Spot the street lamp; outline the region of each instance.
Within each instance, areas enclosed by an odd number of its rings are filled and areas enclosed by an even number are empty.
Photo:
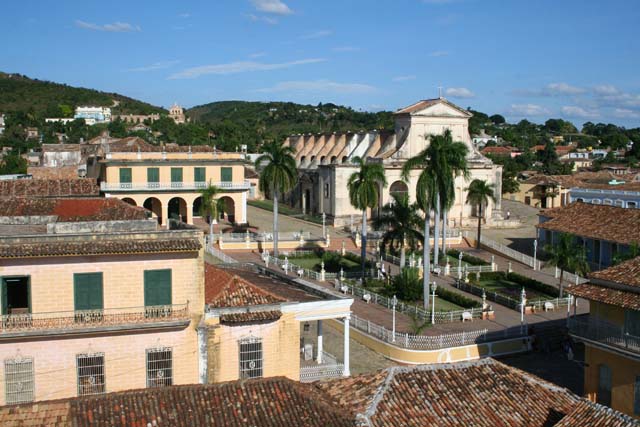
[[[525,289],[523,286],[521,293],[521,327],[524,323],[524,316],[526,300],[526,294]]]
[[[392,300],[391,299],[393,311],[392,324],[392,342],[395,342],[396,318],[396,312],[397,298],[395,294],[394,293]]]
[[[322,231],[323,239],[327,240],[326,239],[326,215],[323,211],[322,216]]]
[[[458,280],[461,281],[462,275],[462,268],[461,264],[463,256],[463,252],[461,251],[460,250],[458,257],[459,261],[458,276]]]
[[[534,245],[534,255],[533,270],[536,270],[536,266],[537,260],[536,262],[537,256],[537,250],[538,242],[536,238],[533,243]]]
[[[432,287],[433,291],[432,296],[431,317],[431,323],[434,324],[435,324],[435,301],[437,286],[437,284],[434,280]]]

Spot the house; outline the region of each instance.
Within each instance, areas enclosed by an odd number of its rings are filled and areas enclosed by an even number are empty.
[[[487,155],[502,156],[514,158],[522,154],[519,150],[513,147],[507,146],[491,146],[489,147],[485,147],[479,152],[483,155]]]
[[[27,127],[25,130],[25,135],[26,139],[37,139],[40,137],[38,128],[32,127]]]
[[[331,427],[362,426],[380,427],[393,426],[463,426],[492,427],[499,425],[518,427],[579,427],[590,426],[629,427],[638,425],[635,419],[577,396],[567,390],[491,359],[485,359],[476,362],[402,367],[396,367],[354,377],[303,385],[286,378],[257,379],[209,385],[193,385],[140,389],[92,397],[85,397],[29,404],[0,407],[0,424],[12,426],[27,420],[34,425],[54,425],[63,427],[164,426],[186,427],[191,426]]]
[[[79,198],[5,197],[0,200],[0,284],[2,292],[0,340],[0,374],[5,386],[0,388],[0,404],[10,404],[102,394],[127,389],[198,383],[198,341],[196,328],[203,313],[203,252],[202,233],[195,229],[161,230],[144,209],[132,206],[115,198]]]
[[[451,130],[454,141],[462,141],[468,148],[467,161],[470,173],[469,180],[478,179],[485,180],[495,188],[495,202],[491,201],[483,212],[488,225],[501,220],[501,167],[479,153],[473,144],[468,130],[471,113],[443,98],[419,101],[394,113],[395,131],[383,131],[332,133],[313,135],[291,135],[283,143],[293,148],[295,158],[299,173],[298,185],[287,195],[286,201],[291,205],[300,207],[303,213],[325,213],[328,219],[335,226],[348,224],[352,216],[359,218],[362,214],[350,204],[347,187],[348,178],[358,169],[351,161],[358,157],[381,163],[385,170],[388,186],[381,189],[378,207],[372,211],[370,217],[379,216],[381,207],[392,200],[391,193],[407,193],[411,201],[415,201],[415,189],[420,170],[412,170],[407,183],[402,178],[402,168],[408,159],[415,156],[427,147],[429,140],[424,137],[428,134],[440,134],[446,129]],[[449,212],[448,223],[453,227],[476,223],[475,208],[466,203],[466,189],[469,183],[464,177],[456,177],[455,182],[455,201]]]
[[[111,108],[107,107],[83,106],[78,106],[75,110],[74,119],[84,119],[87,125],[93,125],[97,123],[106,123],[111,122]]]
[[[486,146],[488,142],[492,142],[497,143],[499,139],[495,136],[493,136],[486,134],[485,129],[481,129],[479,134],[477,135],[473,135],[472,137],[472,141],[474,145],[478,148],[482,148]]]
[[[575,339],[585,344],[584,393],[591,400],[632,416],[636,418],[640,417],[640,257],[635,258],[592,274],[588,283],[568,286],[568,290],[572,295],[589,300],[591,314],[570,318],[569,333]]]
[[[330,376],[349,376],[349,328],[344,328],[344,339],[343,354],[333,355],[325,351],[323,345],[323,324],[332,321],[348,325],[353,298],[331,293],[323,289],[298,280],[293,280],[285,275],[278,276],[259,266],[222,269],[206,263],[205,272],[205,315],[199,329],[207,350],[202,357],[207,366],[205,383],[220,382],[247,378],[283,376],[294,380],[307,381]]]
[[[629,209],[607,205],[598,205],[575,202],[563,207],[544,210],[539,213],[539,224],[536,225],[537,229],[538,239],[542,245],[549,244],[556,244],[559,234],[566,233],[574,236],[576,244],[585,248],[587,259],[593,272],[611,266],[615,256],[620,253],[627,253],[631,245],[640,243],[640,209]]]

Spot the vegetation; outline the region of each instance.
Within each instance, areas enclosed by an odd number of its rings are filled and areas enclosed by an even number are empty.
[[[368,163],[362,159],[357,157],[353,159],[353,163],[359,167],[359,170],[353,173],[350,177],[347,184],[349,194],[350,202],[353,207],[362,211],[362,225],[361,260],[362,274],[363,284],[365,281],[365,265],[367,241],[367,209],[377,207],[379,198],[379,190],[380,186],[386,186],[386,180],[384,168],[381,163]]]
[[[471,281],[491,292],[495,292],[514,299],[519,300],[523,286],[527,293],[529,299],[538,298],[549,299],[561,296],[557,288],[554,287],[516,273],[496,272],[488,272],[486,273],[481,273],[479,282],[475,280],[475,275],[471,275]]]
[[[620,263],[640,256],[640,242],[633,242],[630,246],[628,252],[618,252],[614,255],[613,260],[613,264],[615,265]]]
[[[589,266],[586,260],[586,254],[584,248],[575,244],[575,240],[572,235],[565,233],[560,233],[558,240],[555,244],[548,244],[543,248],[548,258],[547,262],[551,265],[555,266],[560,269],[559,287],[560,289],[560,297],[563,297],[563,280],[565,271],[572,271],[577,274],[584,275],[589,271]]]
[[[298,175],[292,147],[283,145],[277,142],[272,142],[267,144],[263,147],[264,153],[255,160],[255,168],[260,174],[258,187],[261,192],[266,195],[271,195],[273,202],[273,233],[274,237],[273,250],[274,257],[278,256],[278,196],[292,190],[296,183]]]
[[[468,190],[466,203],[477,206],[477,210],[476,214],[478,218],[477,235],[476,248],[480,249],[481,229],[483,216],[482,211],[483,207],[487,205],[490,199],[491,200],[495,201],[493,184],[487,184],[485,180],[474,179],[466,190],[467,192]]]
[[[473,299],[467,297],[457,292],[449,290],[441,286],[436,289],[436,295],[441,299],[447,301],[465,309],[478,308],[482,307],[482,303]]]
[[[220,189],[214,185],[210,185],[199,192],[202,198],[202,203],[200,206],[200,214],[202,217],[209,216],[209,226],[210,242],[213,242],[214,223],[215,224],[219,216],[219,212],[224,210],[224,202],[220,199],[216,199],[216,197],[219,193]]]
[[[482,266],[486,266],[491,264],[480,258],[475,257],[463,252],[462,261],[466,263],[471,265]],[[448,249],[447,254],[457,260],[461,251],[454,249]]]

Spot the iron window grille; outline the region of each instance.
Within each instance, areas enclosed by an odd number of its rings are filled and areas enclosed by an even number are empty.
[[[77,374],[78,396],[101,394],[106,392],[105,369],[105,364],[104,353],[97,353],[95,354],[80,354],[76,356],[77,366]]]
[[[4,361],[5,375],[5,396],[6,404],[14,404],[32,402],[34,399],[34,390],[35,388],[33,358],[27,358],[17,357],[14,359],[8,359]]]
[[[157,387],[170,386],[173,384],[172,371],[172,348],[157,348],[155,349],[146,349],[147,385],[148,388]]]
[[[262,340],[258,338],[248,338],[239,341],[240,371],[240,379],[263,377],[263,363]]]

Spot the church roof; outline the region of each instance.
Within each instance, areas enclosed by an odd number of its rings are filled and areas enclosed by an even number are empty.
[[[469,118],[473,115],[468,111],[452,103],[444,98],[438,98],[432,99],[422,100],[401,109],[397,110],[394,114],[398,115],[401,114],[412,114],[438,104],[444,104],[462,113]]]

